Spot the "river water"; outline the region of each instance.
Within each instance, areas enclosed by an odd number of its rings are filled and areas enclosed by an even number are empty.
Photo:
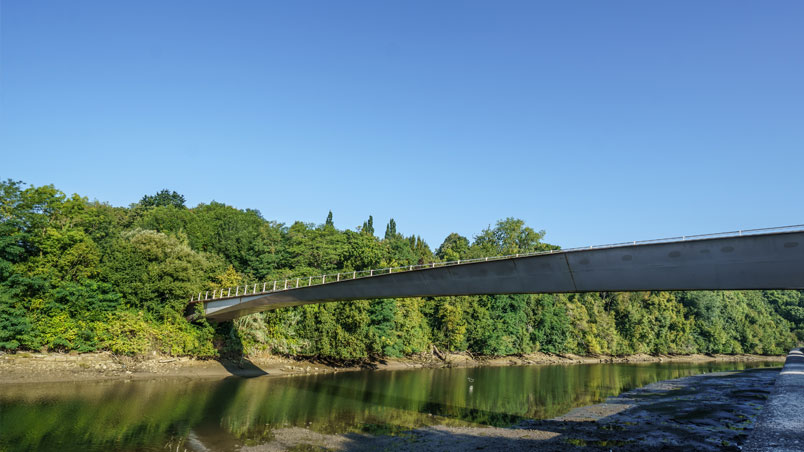
[[[687,363],[548,365],[352,372],[278,378],[266,377],[247,379],[233,377],[221,380],[167,379],[11,385],[0,386],[0,452],[35,451],[94,451],[237,450],[241,447],[270,444],[279,428],[299,427],[322,433],[394,434],[425,425],[511,426],[525,419],[547,419],[563,414],[575,407],[598,403],[610,396],[657,381],[708,372],[775,366],[779,363],[708,363]]]

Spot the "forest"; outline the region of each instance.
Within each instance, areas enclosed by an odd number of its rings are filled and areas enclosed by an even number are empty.
[[[376,232],[372,216],[355,229],[337,229],[331,211],[320,225],[300,222],[289,225],[266,219],[257,209],[238,209],[215,201],[187,208],[183,195],[165,189],[124,208],[62,192],[52,185],[32,186],[16,180],[0,181],[0,351],[102,351],[130,355],[158,354],[212,358],[266,353],[344,361],[399,357],[438,350],[489,356],[517,355],[535,352],[595,355],[723,353],[781,354],[804,339],[804,294],[799,291],[741,291],[651,292],[472,296],[348,301],[294,307],[254,314],[216,325],[202,318],[191,323],[183,317],[191,293],[283,278],[556,249],[560,249],[543,241],[545,234],[514,218],[502,219],[470,238],[452,233],[434,250],[417,235],[400,233],[394,220]]]

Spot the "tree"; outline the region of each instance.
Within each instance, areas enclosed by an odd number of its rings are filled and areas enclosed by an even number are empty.
[[[536,231],[525,225],[523,220],[510,217],[498,221],[493,229],[489,227],[483,230],[479,235],[475,236],[475,240],[472,246],[474,257],[520,254],[553,249],[557,249],[558,247],[540,242],[545,234],[545,230]]]
[[[394,334],[395,326],[396,301],[392,299],[384,299],[372,301],[369,306],[369,313],[370,325],[368,331],[369,347],[369,351],[376,356],[387,356],[396,357],[401,356],[396,338]]]
[[[199,289],[208,287],[215,276],[221,273],[220,269],[214,267],[205,256],[192,250],[187,243],[179,238],[148,230],[132,230],[121,236],[107,261],[104,273],[107,280],[124,298],[129,305],[156,314],[165,314],[169,312],[182,312],[188,301],[188,296]]]
[[[185,197],[177,192],[164,189],[153,195],[146,195],[140,200],[139,205],[146,208],[164,206],[171,206],[179,208],[185,208]]]
[[[340,259],[345,269],[360,270],[365,270],[379,267],[379,265],[386,253],[385,247],[377,240],[375,236],[356,232],[345,230],[346,242],[346,246]]]
[[[770,291],[765,291],[763,295],[766,299],[779,315],[796,325],[796,334],[799,341],[804,341],[804,292],[791,290],[772,290]]]
[[[370,215],[367,221],[363,223],[363,225],[361,229],[361,233],[362,232],[369,235],[374,235],[373,217]]]
[[[193,216],[187,224],[187,236],[191,247],[196,250],[219,255],[241,273],[254,275],[255,278],[261,278],[277,269],[286,257],[282,241],[282,225],[264,220],[259,211],[250,209],[242,210],[214,201],[209,204],[202,204],[192,209]]]
[[[567,351],[567,343],[571,326],[566,311],[566,300],[557,295],[546,294],[544,295],[532,295],[530,299],[531,305],[532,324],[531,339],[539,351],[550,353],[561,353]]]
[[[325,226],[334,228],[333,215],[332,211],[330,210],[328,214],[325,222]]]
[[[386,241],[397,237],[396,224],[395,219],[391,218],[386,228],[385,235],[384,237]]]
[[[285,233],[284,260],[283,265],[301,272],[305,274],[311,271],[315,274],[319,274],[323,271],[330,271],[340,267],[342,256],[345,249],[345,238],[343,234],[331,227],[316,228],[311,224],[296,222]]]
[[[30,322],[26,312],[21,303],[12,296],[10,288],[0,284],[0,349],[15,350],[25,343],[30,341],[29,337],[31,329]]]
[[[0,282],[6,281],[14,271],[13,264],[24,261],[27,257],[26,249],[31,247],[26,245],[29,239],[22,216],[22,183],[10,180],[0,183]]]
[[[468,255],[470,247],[468,239],[456,233],[450,233],[436,251],[436,257],[443,261],[455,261]]]
[[[434,312],[430,315],[432,324],[431,328],[433,332],[434,339],[441,348],[451,351],[462,351],[467,349],[467,330],[470,319],[469,320],[470,307],[474,297],[445,297],[433,299],[430,303],[434,304],[433,310]]]
[[[528,331],[529,327],[528,322],[529,313],[527,299],[527,295],[498,295],[496,296],[478,296],[473,311],[472,320],[473,326],[468,337],[471,349],[481,354],[500,356],[531,352],[533,348]]]

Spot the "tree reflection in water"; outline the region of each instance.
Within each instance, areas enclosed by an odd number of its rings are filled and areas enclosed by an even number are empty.
[[[764,363],[668,363],[664,364],[611,364],[468,368],[344,373],[301,377],[209,380],[167,379],[142,381],[7,385],[0,394],[0,450],[6,452],[41,450],[79,451],[92,450],[162,450],[169,448],[228,450],[243,444],[259,444],[271,441],[274,429],[292,426],[308,428],[323,433],[393,433],[427,424],[510,426],[524,419],[546,419],[562,414],[575,407],[597,403],[612,395],[653,382],[706,372],[772,365]]]

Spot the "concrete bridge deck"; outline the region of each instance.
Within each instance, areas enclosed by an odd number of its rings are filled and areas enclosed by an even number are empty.
[[[496,258],[489,258],[360,272],[348,272],[324,276],[295,278],[282,281],[236,288],[225,292],[201,293],[192,302],[203,303],[207,318],[216,321],[228,320],[251,313],[291,306],[343,300],[484,294],[507,294],[671,290],[804,289],[804,232],[802,226],[740,232],[726,235],[683,237],[673,240],[648,241]]]

